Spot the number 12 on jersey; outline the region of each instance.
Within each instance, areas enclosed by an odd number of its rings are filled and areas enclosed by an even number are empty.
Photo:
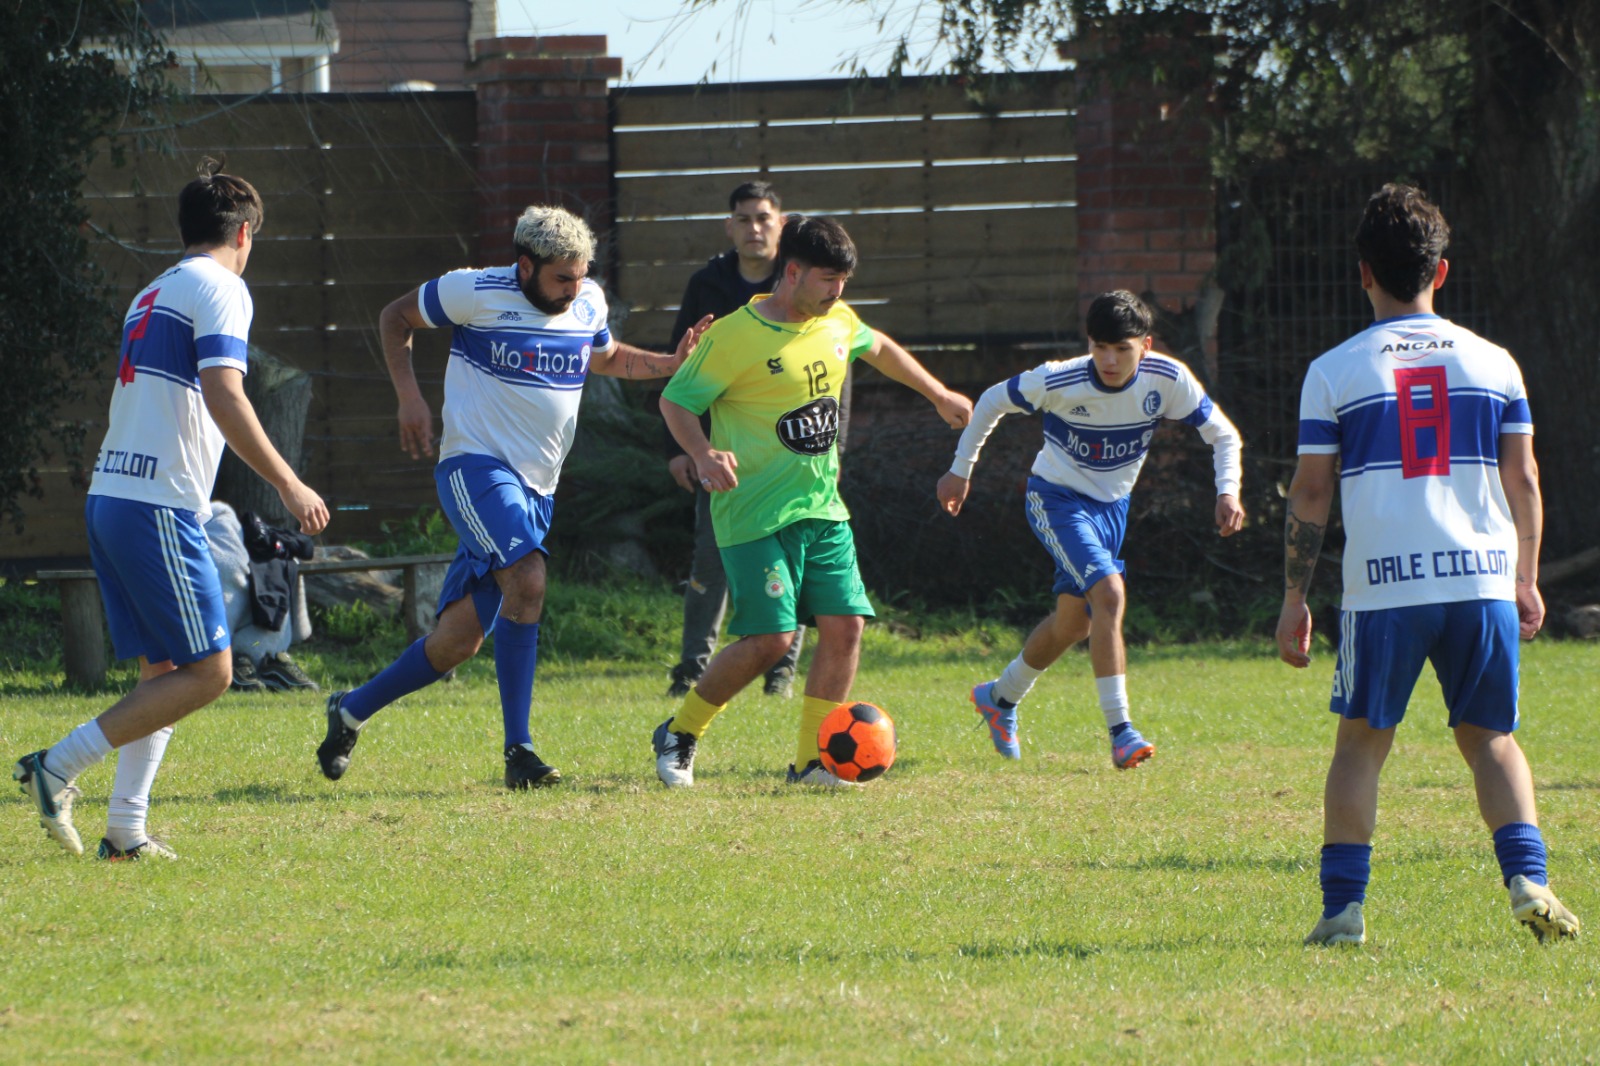
[[[1401,466],[1403,477],[1448,476],[1450,472],[1450,407],[1446,370],[1443,366],[1398,368],[1394,371],[1401,446]]]

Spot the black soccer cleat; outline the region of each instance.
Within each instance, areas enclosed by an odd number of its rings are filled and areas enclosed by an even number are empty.
[[[359,731],[348,727],[342,718],[340,704],[347,691],[341,690],[330,694],[326,703],[327,735],[316,752],[322,773],[330,780],[337,781],[345,774],[350,762],[350,755],[360,736]]]
[[[280,652],[263,657],[257,668],[258,677],[270,691],[306,690],[315,692],[319,687],[286,652]]]
[[[561,771],[541,760],[530,745],[522,744],[505,750],[505,784],[508,789],[519,790],[552,786],[561,783]]]

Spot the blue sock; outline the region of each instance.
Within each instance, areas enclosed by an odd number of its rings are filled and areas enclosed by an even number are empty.
[[[532,691],[536,666],[539,623],[522,624],[502,616],[496,619],[494,627],[495,660],[505,733],[505,747],[509,749],[520,744],[531,744],[529,721]]]
[[[1520,875],[1539,885],[1548,885],[1546,848],[1539,827],[1528,823],[1510,823],[1493,832],[1493,840],[1504,883],[1508,884],[1512,877]]]
[[[1331,918],[1342,912],[1350,902],[1364,902],[1366,888],[1370,879],[1372,845],[1328,844],[1321,849],[1320,874],[1324,905],[1323,918]]]
[[[341,700],[340,707],[358,721],[365,721],[382,708],[405,695],[418,690],[440,679],[445,675],[435,670],[427,658],[424,648],[425,638],[419,638],[404,651],[395,661],[366,683],[346,694]]]

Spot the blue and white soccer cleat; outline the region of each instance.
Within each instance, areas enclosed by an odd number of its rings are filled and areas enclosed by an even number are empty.
[[[1002,756],[1009,759],[1020,759],[1020,747],[1018,737],[1017,707],[1003,708],[999,706],[993,692],[996,682],[991,681],[977,686],[972,690],[970,698],[976,710],[987,723],[995,750]]]
[[[73,855],[82,855],[83,849],[80,837],[72,822],[71,809],[73,801],[80,793],[73,782],[64,779],[47,768],[45,761],[46,749],[22,757],[14,766],[13,777],[32,801],[40,817],[40,823],[51,838]]]
[[[1155,749],[1131,724],[1111,741],[1113,762],[1115,767],[1120,770],[1135,768],[1155,753]]]

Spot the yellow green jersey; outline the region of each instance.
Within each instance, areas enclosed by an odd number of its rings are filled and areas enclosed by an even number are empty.
[[[838,393],[850,362],[873,345],[873,333],[843,301],[836,301],[825,315],[802,322],[777,322],[761,316],[754,307],[767,296],[759,294],[743,307],[712,324],[664,390],[663,397],[697,415],[712,411],[711,446],[736,455],[738,487],[711,495],[710,510],[718,545],[726,547],[757,540],[802,519],[848,520],[849,513],[837,490],[839,463],[836,443],[839,425]]]

